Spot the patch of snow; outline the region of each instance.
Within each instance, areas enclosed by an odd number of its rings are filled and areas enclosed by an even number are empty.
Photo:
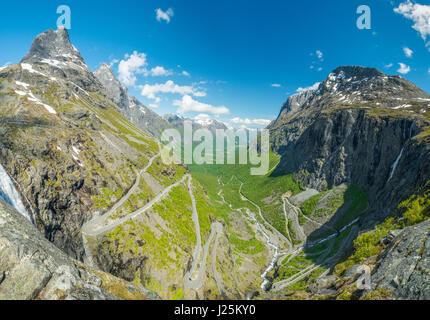
[[[17,90],[15,92],[20,95],[23,96],[27,96],[29,101],[35,102],[36,103],[44,107],[49,113],[53,114],[57,114],[54,108],[42,102],[37,98],[34,96],[32,92],[25,92]]]
[[[36,70],[34,70],[31,64],[23,63],[21,65],[22,69],[27,71],[31,73],[38,74],[46,77],[46,75]]]
[[[15,90],[15,93],[19,94],[17,95],[26,96],[27,94],[28,93],[19,90]]]
[[[394,109],[401,109],[410,107],[413,105],[407,104],[403,104],[405,105],[402,105],[398,106],[392,108]]]
[[[58,146],[55,148],[59,151],[63,151],[62,150],[60,146]]]
[[[48,64],[55,67],[59,68],[60,63],[61,64],[65,64],[64,63],[56,60],[48,59],[42,59],[41,62],[47,64]]]
[[[72,146],[73,151],[78,155],[80,154],[81,150],[80,150],[74,146]]]
[[[331,81],[335,81],[336,80],[336,76],[332,73],[331,72],[328,76],[328,79]]]
[[[34,102],[44,107],[49,113],[53,114],[57,114],[54,108],[42,102],[37,98],[30,92],[29,95],[31,96],[27,99]]]
[[[16,81],[16,83],[17,85],[25,88],[26,90],[29,86],[30,85],[19,81]]]

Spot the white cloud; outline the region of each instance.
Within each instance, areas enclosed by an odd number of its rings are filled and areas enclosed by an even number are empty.
[[[430,5],[424,5],[417,3],[413,3],[409,0],[405,2],[400,4],[398,8],[394,8],[394,12],[402,15],[406,18],[412,20],[415,24],[411,27],[419,33],[424,41],[426,41],[427,37],[430,36]],[[425,45],[430,47],[430,41]]]
[[[197,91],[192,94],[196,97],[205,97],[207,95],[206,92],[201,91]]]
[[[168,80],[165,84],[156,84],[152,85],[146,84],[144,86],[140,86],[141,91],[141,95],[150,99],[155,99],[153,100],[160,99],[156,97],[156,93],[171,93],[175,94],[186,95],[191,94],[195,96],[204,96],[207,94],[199,91],[192,86],[182,86],[175,84],[172,80]]]
[[[404,46],[403,51],[406,57],[411,58],[413,54],[413,52],[410,48],[406,47],[405,48]]]
[[[281,85],[279,84],[271,84],[271,86],[277,88],[281,87]]]
[[[146,58],[146,54],[142,53],[139,53],[135,50],[132,55],[126,54],[125,59],[120,61],[118,69],[119,75],[119,80],[125,84],[125,85],[129,85],[134,86],[136,82],[137,78],[136,79],[136,74],[143,74],[147,72],[146,68],[147,64]]]
[[[186,71],[184,70],[182,73],[182,75],[187,76],[185,77],[190,77],[190,74]]]
[[[324,68],[320,67],[317,69],[319,72],[323,70],[323,69]]]
[[[393,67],[393,63],[388,63],[390,64],[384,65],[384,68],[388,69],[392,67]]]
[[[167,76],[172,74],[172,72],[168,70],[161,66],[156,66],[150,70],[150,74],[153,76]]]
[[[316,83],[311,86],[303,88],[301,87],[298,88],[297,91],[298,92],[300,93],[312,90],[317,90],[320,84],[320,82],[318,82]]]
[[[428,74],[430,75],[430,67],[428,70]]]
[[[313,68],[314,70],[314,66],[312,64],[309,68],[312,70]]]
[[[237,117],[232,119],[231,118],[230,122],[235,124],[250,125],[254,124],[255,125],[261,125],[266,126],[270,124],[271,122],[271,120],[263,119],[247,119],[249,118],[243,119]]]
[[[402,74],[406,74],[410,72],[410,67],[403,63],[399,63],[400,68],[397,71],[397,72]]]
[[[115,59],[113,60],[109,63],[109,65],[111,68],[120,61],[116,59]]]
[[[224,114],[228,114],[230,113],[229,109],[224,106],[215,107],[209,104],[202,103],[195,100],[189,95],[182,96],[182,100],[174,100],[173,105],[178,107],[177,112],[179,114],[183,114],[189,112],[210,113],[216,115],[216,116]]]
[[[171,19],[174,15],[174,13],[172,9],[170,8],[165,12],[159,8],[155,10],[156,14],[156,17],[157,21],[161,22],[163,20],[167,22],[165,23],[169,23]]]
[[[168,80],[166,83],[162,84],[156,84],[152,85],[146,84],[145,85],[140,87],[141,89],[141,95],[150,99],[155,99],[155,94],[158,93],[177,93],[183,95],[188,94],[192,94],[193,92],[193,87],[191,86],[180,86],[176,84],[171,80]]]
[[[159,108],[159,105],[157,104],[149,104],[149,107],[154,108],[152,109]]]
[[[320,59],[322,62],[323,58],[323,54],[320,50],[316,50],[316,54],[319,60]]]

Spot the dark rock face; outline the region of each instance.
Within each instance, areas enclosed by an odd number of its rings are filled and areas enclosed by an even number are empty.
[[[118,197],[112,194],[128,189],[142,165],[142,159],[159,150],[157,144],[150,136],[141,132],[128,132],[137,137],[148,146],[146,152],[132,142],[124,140],[121,136],[121,131],[129,130],[116,121],[128,123],[128,128],[133,126],[120,113],[120,109],[108,96],[106,90],[86,65],[81,55],[71,44],[66,30],[60,29],[56,31],[49,30],[37,36],[29,52],[20,64],[8,66],[0,75],[0,161],[8,174],[18,185],[23,197],[23,203],[30,206],[35,212],[37,227],[47,238],[72,257],[82,261],[84,257],[84,249],[80,230],[84,222],[90,220],[93,214],[103,214]],[[102,204],[96,204],[94,197],[102,198]],[[103,196],[104,190],[112,195]]]
[[[305,185],[320,190],[337,186],[343,183],[356,185],[367,194],[368,207],[361,215],[358,225],[362,231],[370,230],[393,214],[399,203],[409,197],[425,189],[430,179],[430,139],[429,134],[430,120],[429,116],[430,104],[429,95],[408,81],[398,76],[387,76],[379,70],[359,67],[340,67],[335,70],[319,85],[318,89],[289,98],[277,120],[269,126],[271,133],[272,146],[282,157],[281,162],[274,174],[292,174]],[[429,286],[428,229],[429,221],[418,226],[404,229],[400,235],[393,233],[383,241],[390,244],[386,252],[379,257],[379,265],[372,278],[375,288],[387,289],[400,299],[429,299]],[[326,285],[317,281],[310,284],[311,289],[316,292]]]
[[[27,300],[32,299],[55,300],[117,300],[123,298],[128,298],[126,294],[120,297],[107,284],[112,283],[126,291],[139,292],[140,298],[153,299],[159,299],[156,294],[145,288],[117,279],[110,275],[91,269],[80,263],[74,261],[54,245],[45,239],[40,232],[20,214],[0,199],[0,300]]]
[[[378,257],[377,265],[374,270],[371,277],[373,288],[379,288],[394,292],[397,299],[430,300],[430,221],[428,220],[415,226],[406,228],[398,235],[394,238],[383,254]]]
[[[133,281],[136,276],[136,270],[140,270],[140,279],[144,284],[146,275],[143,270],[145,270],[145,262],[147,259],[146,257],[142,257],[134,256],[128,253],[124,253],[119,255],[114,252],[107,251],[103,249],[103,245],[107,242],[105,238],[97,248],[96,256],[97,264],[104,271],[126,280],[129,281]]]
[[[121,84],[119,80],[115,76],[110,66],[106,64],[102,64],[101,66],[94,74],[103,85],[105,87],[108,94],[111,98],[120,108],[125,117],[137,125],[141,129],[148,132],[155,137],[159,137],[164,129],[170,127],[166,121],[157,114],[145,106],[134,97],[131,96],[127,88]]]
[[[429,107],[428,95],[407,81],[398,77],[388,77],[378,70],[358,67],[342,67],[335,70],[301,106],[299,110],[281,113],[277,121],[270,126],[272,143],[276,151],[283,156],[277,174],[307,172],[300,177],[309,186],[319,189],[329,188],[344,183],[356,184],[368,193],[373,218],[380,219],[389,214],[402,198],[411,191],[425,184],[430,176],[430,147],[417,138],[430,123],[420,115]],[[394,109],[377,101],[395,101],[401,99],[400,103],[413,105],[408,111],[401,109]],[[344,104],[347,100],[352,101],[355,96],[359,97],[361,104]],[[350,94],[351,89],[353,93],[359,90],[360,95]],[[401,89],[396,90],[392,88],[400,85]],[[390,95],[392,89],[398,93]]]

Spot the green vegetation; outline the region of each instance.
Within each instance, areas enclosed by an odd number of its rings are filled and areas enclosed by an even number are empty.
[[[116,201],[122,197],[123,193],[122,189],[118,189],[115,191],[109,190],[105,188],[103,188],[103,194],[98,196],[92,196],[92,200],[94,201],[94,205],[96,208],[105,209],[111,207],[115,202]]]
[[[393,217],[389,218],[380,225],[376,226],[374,230],[364,233],[357,237],[354,241],[354,251],[351,256],[335,267],[335,272],[340,275],[353,265],[361,263],[371,257],[381,253],[385,246],[381,243],[381,239],[387,236],[390,230],[399,229],[417,224],[429,218],[430,216],[430,197],[430,193],[428,190],[420,194],[416,194],[404,201],[400,203],[397,210],[402,212],[402,218],[395,220]]]
[[[318,194],[313,196],[301,204],[301,209],[304,215],[305,214],[307,216],[311,215],[314,212],[315,208],[320,200],[327,192],[321,192]]]
[[[223,189],[223,194],[227,201],[236,209],[245,207],[256,213],[257,208],[249,202],[242,200],[239,194],[239,189],[241,184],[239,181],[243,182],[243,186],[242,191],[243,195],[261,207],[263,216],[272,226],[285,235],[286,235],[285,224],[285,217],[282,211],[282,203],[280,200],[281,195],[291,190],[293,194],[298,194],[301,190],[298,183],[294,181],[293,176],[291,175],[274,176],[270,173],[264,176],[252,176],[250,172],[252,165],[242,165],[238,164],[234,165],[189,165],[191,172],[209,192],[216,195],[221,188],[218,183],[218,177],[220,177],[224,184]],[[277,165],[280,159],[278,155],[270,153],[270,169]]]
[[[264,251],[264,247],[263,243],[259,241],[255,238],[255,234],[253,234],[254,236],[248,240],[242,240],[239,235],[233,232],[230,236],[230,241],[233,246],[239,251],[245,254],[254,255],[255,255]]]
[[[302,253],[295,257],[286,265],[280,266],[277,272],[274,282],[276,282],[289,279],[293,277],[306,268],[313,265],[313,261],[305,256],[306,255]],[[300,280],[288,287],[288,289],[297,291],[300,290],[305,290],[309,281],[316,278],[322,274],[326,269],[321,267],[313,271],[312,273]]]
[[[414,195],[399,204],[398,208],[404,211],[403,216],[404,220],[402,222],[402,227],[414,225],[419,223],[429,218],[430,216],[430,191],[426,191],[423,195]]]
[[[344,203],[348,205],[348,209],[339,220],[336,225],[336,226],[340,228],[346,225],[357,217],[366,209],[368,201],[366,194],[362,191],[355,185],[351,185],[346,191],[344,195]]]
[[[163,186],[166,187],[182,179],[183,176],[187,173],[187,169],[181,166],[176,165],[166,166],[158,157],[152,164],[150,168],[148,168],[147,173],[151,175],[155,179]]]
[[[335,272],[341,276],[346,270],[352,266],[363,262],[369,258],[380,253],[384,247],[381,243],[381,239],[388,235],[389,230],[395,229],[394,218],[389,218],[383,223],[375,227],[376,228],[372,231],[364,233],[357,237],[354,241],[354,251],[352,255],[343,262],[339,264],[335,267]]]

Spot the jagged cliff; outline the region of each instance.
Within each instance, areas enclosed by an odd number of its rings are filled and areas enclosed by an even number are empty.
[[[156,113],[142,104],[139,100],[131,96],[127,88],[121,84],[114,74],[110,66],[106,64],[102,64],[98,70],[94,74],[103,85],[114,103],[118,105],[122,111],[123,115],[129,120],[135,124],[141,129],[148,132],[156,138],[161,136],[162,131],[170,127],[166,121]]]
[[[410,192],[423,186],[430,177],[429,159],[430,153],[426,134],[430,121],[427,113],[430,103],[430,96],[406,80],[397,76],[388,76],[375,69],[355,67],[341,67],[332,72],[317,90],[301,94],[301,105],[295,109],[284,108],[277,119],[270,127],[274,149],[283,157],[278,173],[301,172],[300,178],[309,186],[320,190],[345,183],[356,184],[367,191],[371,205],[369,209],[373,218],[380,219],[385,216]]]
[[[293,174],[296,180],[309,188],[316,188],[313,206],[306,219],[315,219],[304,223],[308,230],[307,247],[313,248],[311,239],[331,229],[336,230],[338,239],[349,237],[349,243],[345,245],[335,261],[331,258],[318,261],[332,268],[338,263],[343,262],[334,268],[336,276],[343,276],[346,269],[366,260],[373,269],[373,293],[361,292],[356,297],[388,298],[392,297],[403,298],[426,297],[427,284],[417,286],[417,279],[426,280],[425,272],[428,268],[428,261],[424,258],[427,247],[413,242],[422,236],[412,234],[416,229],[404,229],[401,237],[394,240],[395,246],[405,237],[411,240],[403,245],[414,250],[419,247],[424,254],[420,260],[420,270],[416,269],[413,277],[400,276],[405,270],[402,260],[407,261],[407,254],[400,249],[394,257],[391,248],[382,253],[390,241],[382,242],[382,236],[389,231],[413,225],[428,218],[427,207],[430,200],[428,196],[430,173],[430,96],[410,82],[398,76],[388,76],[376,69],[352,66],[336,68],[316,89],[301,93],[289,99],[282,109],[277,120],[269,126],[273,149],[283,157],[273,175]],[[346,282],[336,281],[329,277],[313,282],[312,288],[319,285],[325,290],[310,290],[314,292],[327,292],[336,287],[336,297],[353,297],[348,292],[352,287],[345,284],[354,277],[349,275]],[[346,192],[342,199],[343,206],[333,210],[334,214],[326,216],[320,214],[334,205],[329,199],[343,185],[363,191],[351,191],[350,194],[356,193],[363,201],[354,201]],[[389,291],[385,290],[390,273],[397,273],[400,283],[391,286]],[[358,207],[362,206],[360,210],[348,209],[348,204]],[[344,225],[350,220],[355,226]],[[300,208],[306,209],[298,198]],[[353,270],[345,273],[355,275]]]

